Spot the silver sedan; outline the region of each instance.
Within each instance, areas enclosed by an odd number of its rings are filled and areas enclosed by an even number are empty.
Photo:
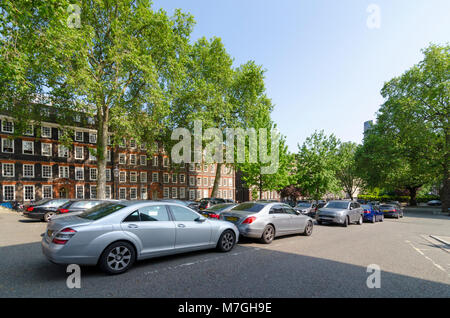
[[[207,219],[196,212],[184,206],[172,203],[149,201],[120,201],[100,204],[78,215],[70,215],[53,219],[49,223],[41,243],[43,254],[52,262],[60,264],[97,265],[104,271],[110,274],[119,274],[129,269],[135,261],[160,256],[205,249],[216,248],[220,251],[225,252],[232,250],[238,240],[239,232],[235,225],[229,222]]]
[[[289,205],[271,202],[259,202],[248,202],[240,204],[229,211],[220,214],[220,219],[232,222],[237,226],[241,235],[245,237],[258,238],[265,244],[270,244],[275,237],[285,235],[300,233],[309,236],[312,234],[313,226],[313,219],[294,210]]]

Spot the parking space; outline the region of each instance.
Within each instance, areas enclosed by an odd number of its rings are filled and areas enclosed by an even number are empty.
[[[214,251],[204,251],[159,258],[139,262],[129,271],[119,276],[107,276],[94,267],[82,267],[81,289],[68,289],[66,285],[66,268],[49,263],[40,252],[40,235],[46,227],[45,223],[27,220],[17,213],[0,211],[0,297],[20,296],[43,297],[106,297],[110,296],[131,297],[333,297],[410,297],[450,297],[450,253],[432,239],[431,235],[444,236],[450,232],[450,217],[413,213],[400,220],[390,219],[375,224],[351,225],[346,228],[335,225],[316,225],[311,237],[296,235],[276,239],[268,246],[249,239],[242,240],[230,253],[221,253]],[[365,283],[368,277],[367,268],[371,263],[381,267],[381,289],[369,289]]]

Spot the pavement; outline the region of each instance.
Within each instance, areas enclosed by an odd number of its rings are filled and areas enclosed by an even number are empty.
[[[406,211],[403,219],[390,219],[374,224],[352,225],[347,228],[331,225],[315,226],[311,237],[295,235],[276,239],[269,246],[250,240],[243,240],[229,253],[222,253],[212,250],[158,258],[137,262],[134,267],[122,275],[108,276],[95,267],[81,267],[81,288],[69,289],[66,284],[68,277],[65,266],[55,265],[47,261],[42,254],[40,246],[40,234],[45,231],[46,223],[26,219],[16,212],[6,212],[0,209],[0,297],[180,297],[184,298],[209,297],[261,297],[265,298],[290,297],[386,297],[390,298],[411,297],[450,297],[450,253],[443,248],[444,244],[432,237],[446,237],[450,232],[450,217]],[[367,266],[375,264],[381,269],[380,288],[368,288],[367,283],[370,273]]]

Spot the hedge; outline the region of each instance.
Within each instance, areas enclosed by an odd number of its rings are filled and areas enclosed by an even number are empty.
[[[377,196],[373,195],[358,195],[357,199],[360,199],[370,201],[378,201],[383,202],[390,201],[409,202],[410,200],[410,196],[406,196],[384,195]],[[440,198],[439,196],[433,195],[420,195],[422,196],[417,196],[416,201],[417,199],[417,203],[425,203],[431,200],[439,200]]]

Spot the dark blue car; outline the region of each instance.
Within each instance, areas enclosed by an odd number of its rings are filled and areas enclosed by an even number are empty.
[[[365,204],[360,206],[364,209],[363,220],[366,221],[374,223],[377,222],[382,222],[384,218],[383,214],[378,207],[371,204]]]

